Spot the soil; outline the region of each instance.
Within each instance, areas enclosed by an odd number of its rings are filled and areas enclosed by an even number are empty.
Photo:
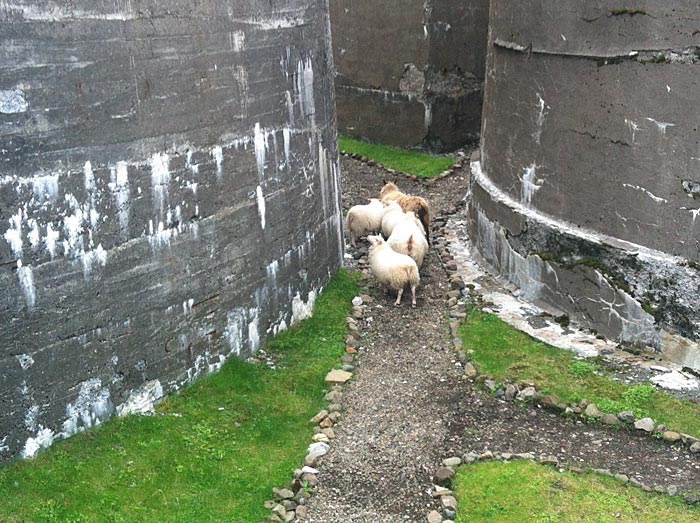
[[[365,315],[355,377],[344,389],[342,420],[334,427],[336,436],[329,453],[318,464],[320,484],[308,503],[308,521],[346,523],[425,522],[428,511],[439,508],[429,493],[431,477],[443,459],[472,452],[526,452],[556,456],[560,462],[580,467],[602,468],[627,475],[649,486],[677,486],[680,493],[700,489],[700,456],[691,454],[681,445],[671,445],[625,428],[607,428],[599,424],[586,424],[534,407],[521,407],[490,396],[464,377],[451,341],[446,293],[450,290],[450,281],[434,249],[422,265],[417,307],[412,309],[407,295],[399,307],[393,305],[394,296],[386,296],[369,276],[364,291],[373,297]],[[469,176],[468,162],[453,174],[429,186],[344,156],[341,161],[344,209],[378,195],[384,179],[394,179],[404,192],[421,195],[431,202],[434,217],[447,216],[462,209]],[[348,250],[348,264],[355,269],[367,246],[363,240],[357,252]]]

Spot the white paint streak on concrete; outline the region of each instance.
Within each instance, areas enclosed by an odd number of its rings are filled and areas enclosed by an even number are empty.
[[[230,350],[230,354],[235,356],[240,355],[243,347],[243,329],[246,322],[246,311],[242,308],[237,308],[227,312],[227,323],[224,332],[224,336],[228,344]]]
[[[625,118],[625,123],[628,128],[632,134],[632,142],[634,143],[636,139],[636,133],[641,130],[639,124],[632,120],[626,119]]]
[[[21,259],[23,251],[22,226],[24,221],[26,218],[26,211],[22,209],[18,209],[17,213],[11,216],[9,220],[10,228],[4,233],[4,237],[16,258]]]
[[[288,89],[285,93],[286,101],[288,112],[288,122],[290,126],[294,126],[294,102],[293,102],[291,93]]]
[[[256,195],[258,211],[260,217],[261,225],[262,229],[265,229],[266,221],[266,204],[262,188],[259,184],[256,189]]]
[[[235,52],[242,52],[245,48],[245,33],[242,31],[235,31],[230,33],[232,50]]]
[[[285,159],[285,165],[288,170],[290,166],[290,150],[291,132],[290,128],[286,127],[282,129],[283,135],[283,139]]]
[[[151,183],[154,195],[154,199],[161,214],[162,215],[168,194],[170,181],[169,160],[169,155],[165,153],[154,153],[149,162],[151,170]]]
[[[93,169],[90,161],[86,161],[84,165],[84,186],[87,193],[92,193],[95,188],[95,182]]]
[[[271,17],[266,18],[258,17],[251,19],[230,18],[230,21],[242,24],[254,26],[264,30],[283,29],[292,28],[306,24],[305,18],[298,16],[289,16],[284,18],[280,17],[275,18]]]
[[[260,344],[260,339],[258,327],[259,318],[258,317],[257,311],[255,311],[255,315],[248,325],[248,341],[252,352],[256,352],[259,348]]]
[[[521,180],[521,203],[529,207],[531,204],[533,195],[543,186],[543,180],[537,180],[536,178],[538,165],[532,164],[529,166],[524,168]]]
[[[29,107],[29,104],[26,99],[24,91],[18,87],[13,89],[5,90],[0,90],[0,113],[7,114],[16,114],[26,112]]]
[[[25,443],[24,449],[21,453],[22,457],[27,458],[33,457],[39,450],[47,448],[52,444],[56,436],[52,430],[39,425],[39,429],[35,437],[30,437]]]
[[[84,275],[86,278],[91,275],[94,265],[97,264],[104,267],[106,265],[107,257],[107,251],[102,247],[102,243],[98,245],[95,249],[82,253],[80,257],[82,263]]]
[[[89,11],[85,11],[80,9],[68,9],[59,3],[51,1],[44,3],[40,6],[12,3],[5,1],[0,4],[3,9],[0,13],[11,17],[16,16],[20,16],[25,20],[32,21],[51,22],[60,21],[83,20],[122,21],[138,19],[138,14],[130,12],[130,8],[127,12],[116,11],[103,13]]]
[[[152,380],[145,383],[140,387],[131,391],[127,400],[116,408],[117,415],[121,417],[131,414],[153,414],[156,402],[163,397],[164,393],[163,389],[159,380]]]
[[[81,383],[77,398],[66,406],[66,418],[62,425],[62,431],[58,436],[65,438],[89,428],[96,426],[109,418],[114,411],[114,407],[110,397],[110,393],[108,388],[102,386],[102,381],[98,378],[92,378]]]
[[[318,293],[314,290],[310,290],[306,302],[302,300],[299,292],[297,292],[292,301],[292,324],[296,324],[298,322],[311,316],[316,299]]]
[[[300,102],[302,115],[310,116],[315,114],[314,89],[314,74],[311,59],[299,61],[297,66],[296,89]]]
[[[36,301],[36,293],[34,285],[33,275],[31,267],[23,265],[21,260],[17,259],[17,272],[20,285],[21,288],[25,297],[26,303],[29,309],[33,309]]]
[[[129,213],[129,204],[130,192],[128,178],[128,163],[124,161],[120,161],[115,165],[110,167],[110,182],[108,185],[113,194],[117,209],[120,226],[123,238],[128,235]]]
[[[649,117],[645,119],[655,124],[662,135],[665,135],[666,133],[667,128],[675,126],[677,124],[666,122],[661,122]]]
[[[19,364],[22,369],[22,370],[26,370],[31,367],[34,363],[34,360],[32,356],[28,354],[20,354],[15,356],[17,359]]]
[[[48,223],[46,227],[46,235],[44,241],[46,248],[50,255],[53,260],[56,254],[56,246],[60,237],[60,233],[58,230],[54,231],[52,223]]]
[[[256,162],[259,180],[264,180],[264,172],[266,159],[267,141],[267,133],[261,129],[260,124],[256,122],[254,129],[254,149],[256,158]]]
[[[28,408],[25,414],[24,421],[26,430],[32,432],[36,430],[38,422],[39,410],[39,405],[33,405]]]
[[[43,202],[48,200],[55,201],[58,195],[58,174],[52,175],[40,175],[32,178],[32,183],[34,198],[39,202]]]
[[[640,186],[624,183],[623,182],[623,187],[634,189],[643,192],[650,198],[658,203],[664,202],[667,204],[668,200],[664,198],[656,196],[648,190]]]
[[[165,246],[169,246],[172,238],[177,235],[177,229],[170,228],[166,228],[163,221],[159,221],[157,226],[154,230],[154,224],[153,220],[149,220],[149,227],[148,240],[152,248],[157,249]]]
[[[29,219],[28,222],[29,231],[27,235],[30,243],[31,248],[36,251],[41,245],[41,236],[38,223],[35,219]]]
[[[4,436],[0,442],[0,453],[3,453],[9,451],[9,445],[7,445],[7,442],[8,436]]]
[[[212,149],[211,156],[215,160],[216,168],[216,173],[217,179],[221,178],[223,171],[223,160],[224,162],[223,154],[223,150],[221,146],[216,146]]]
[[[546,119],[547,116],[551,107],[547,104],[539,93],[537,93],[538,100],[536,104],[537,112],[538,110],[535,124],[536,124],[535,130],[533,134],[533,137],[538,145],[540,144],[541,137]]]
[[[428,102],[424,102],[424,130],[427,132],[432,124],[433,113],[432,115],[432,104]]]

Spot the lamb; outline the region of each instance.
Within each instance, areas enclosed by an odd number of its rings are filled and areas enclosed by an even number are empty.
[[[381,236],[367,236],[370,243],[369,256],[370,270],[379,282],[398,293],[395,305],[399,305],[406,285],[410,285],[412,296],[412,306],[416,307],[416,289],[420,281],[418,267],[413,259],[407,255],[395,252],[384,240]]]
[[[400,191],[396,185],[392,182],[387,182],[381,190],[380,195],[380,199],[384,202],[388,200],[396,200],[404,211],[413,211],[422,223],[426,234],[426,239],[429,243],[430,208],[428,203],[424,198],[413,195],[408,195]]]
[[[419,269],[422,266],[423,260],[429,248],[427,241],[424,236],[422,226],[419,220],[418,221],[413,212],[409,211],[406,215],[406,219],[398,223],[394,228],[387,241],[388,245],[395,251],[410,256],[416,263]]]
[[[382,218],[384,211],[384,205],[377,199],[370,199],[368,204],[364,205],[356,205],[350,208],[346,216],[345,225],[350,237],[350,243],[354,248],[356,245],[356,239],[364,234],[376,232],[381,229]]]

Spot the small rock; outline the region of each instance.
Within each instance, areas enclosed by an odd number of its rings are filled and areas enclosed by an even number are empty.
[[[306,466],[314,466],[320,457],[321,457],[327,453],[324,452],[322,453],[311,453],[306,455],[302,463]]]
[[[496,390],[496,383],[494,380],[490,379],[486,379],[483,384],[484,384],[484,386],[488,391],[493,392]]]
[[[324,442],[316,442],[309,445],[307,449],[307,454],[315,453],[319,453],[322,455],[326,454],[330,450],[330,446]]]
[[[477,371],[474,366],[471,362],[467,362],[464,366],[465,375],[470,378],[474,378],[477,374]]]
[[[690,452],[695,454],[700,453],[700,442],[695,442],[689,447]]]
[[[325,377],[325,381],[329,383],[339,384],[343,384],[352,378],[352,373],[338,369],[334,369],[329,372]]]
[[[442,517],[440,513],[434,510],[427,514],[427,522],[430,523],[441,523],[442,521]]]
[[[305,506],[301,505],[296,508],[296,517],[300,519],[305,519],[307,518],[308,510]]]
[[[283,505],[279,504],[277,504],[272,510],[273,513],[284,520],[287,511],[286,510]]]
[[[311,423],[315,424],[319,423],[329,415],[328,411],[324,409],[325,410],[322,410],[313,417],[310,420]]]
[[[285,522],[289,523],[295,519],[296,515],[294,511],[288,511],[285,516]]]
[[[343,364],[345,365],[342,365],[342,370],[347,372],[351,373],[353,372],[355,368],[354,365],[347,364]]]
[[[318,483],[318,479],[316,474],[308,473],[306,473],[302,475],[301,480],[311,487],[315,487]]]
[[[443,510],[443,515],[446,519],[448,521],[452,521],[453,519],[456,515],[456,511],[452,509],[447,508]]]
[[[324,397],[325,400],[331,403],[339,403],[342,399],[342,393],[337,391],[329,391]]]
[[[290,489],[286,488],[282,488],[284,489],[280,489],[275,492],[278,497],[282,499],[292,499],[294,496],[294,494]]]
[[[517,389],[514,385],[510,384],[508,385],[507,385],[505,389],[504,396],[507,401],[513,401],[517,394]]]
[[[635,419],[635,414],[631,411],[622,411],[617,414],[618,419],[622,422],[625,423],[630,424],[634,423]]]
[[[540,463],[545,464],[557,466],[559,462],[557,457],[555,456],[550,455],[548,456],[541,456],[539,460]]]
[[[449,313],[449,316],[453,318],[460,318],[458,319],[466,318],[466,313],[464,312],[459,311],[455,310],[451,310]]]
[[[673,443],[679,441],[681,438],[681,434],[675,431],[667,431],[663,432],[662,437],[665,441]]]
[[[530,385],[519,392],[517,396],[518,401],[528,401],[533,399],[537,396],[537,392],[535,388]]]
[[[332,420],[331,419],[327,417],[319,424],[319,428],[320,427],[323,429],[329,428],[333,426],[334,424]]]
[[[517,459],[522,459],[533,460],[534,458],[534,454],[530,452],[526,452],[528,453],[518,453],[513,456]]]
[[[596,404],[592,403],[591,403],[586,406],[585,411],[585,415],[592,418],[597,418],[601,416],[601,413]]]
[[[282,503],[285,508],[287,511],[291,511],[295,510],[297,506],[296,502],[290,499],[287,499]]]
[[[446,488],[439,485],[433,485],[431,496],[435,498],[449,495],[453,494],[451,490]]]
[[[629,478],[627,475],[619,473],[615,474],[612,476],[619,481],[625,483],[629,482]]]
[[[333,403],[327,406],[327,409],[331,412],[336,412],[342,410],[341,404]]]
[[[456,509],[457,505],[457,501],[455,497],[450,495],[445,495],[447,496],[442,496],[440,499],[441,505],[443,508]]]
[[[669,495],[671,496],[675,496],[678,492],[678,487],[675,485],[669,485],[666,490]]]
[[[264,502],[264,507],[269,510],[272,510],[277,504],[277,502],[272,500],[268,500]]]
[[[654,422],[652,419],[647,417],[636,421],[634,424],[635,429],[642,430],[649,433],[653,432],[654,428]]]
[[[341,357],[341,361],[345,363],[350,363],[354,362],[355,357],[350,354],[346,354]]]
[[[362,297],[357,296],[352,299],[352,305],[356,307],[358,307],[364,304]]]
[[[435,473],[434,478],[434,483],[445,487],[449,487],[451,485],[451,481],[455,474],[454,469],[447,467],[439,467]]]
[[[442,461],[442,465],[446,467],[454,467],[459,466],[462,462],[461,458],[454,456],[456,457],[451,457],[447,458]]]
[[[319,433],[314,435],[312,439],[313,439],[314,442],[329,442],[329,440],[328,436],[322,433]]]
[[[489,460],[494,458],[494,455],[492,451],[488,450],[483,453],[479,455],[477,459],[480,460]]]
[[[616,426],[620,424],[621,423],[619,419],[616,415],[607,413],[600,418],[600,420],[603,424],[611,426]]]
[[[324,428],[322,431],[322,433],[326,435],[331,440],[335,438],[334,430],[331,428]]]
[[[694,505],[700,503],[700,495],[694,494],[686,494],[684,497],[685,502],[690,505]]]
[[[333,423],[337,423],[341,418],[342,416],[340,412],[332,412],[331,414],[330,412],[328,419],[332,421]]]

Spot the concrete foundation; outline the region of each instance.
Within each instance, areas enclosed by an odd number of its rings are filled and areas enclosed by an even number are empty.
[[[479,254],[494,270],[519,287],[524,297],[565,314],[610,338],[628,344],[650,346],[691,367],[700,368],[700,263],[700,244],[698,154],[700,113],[694,101],[699,86],[696,48],[700,43],[700,12],[694,2],[638,3],[629,8],[607,1],[583,3],[572,0],[556,3],[534,1],[519,3],[492,0],[480,160],[474,161],[470,203],[471,232]]]
[[[339,132],[377,142],[407,147],[420,147],[436,151],[453,150],[478,139],[480,123],[485,61],[485,51],[488,17],[488,1],[420,0],[393,0],[385,2],[330,0],[335,62],[337,68],[336,89]]]
[[[149,410],[160,397],[221,366],[227,357],[254,353],[263,340],[308,315],[318,292],[342,260],[342,237],[328,6],[325,0],[293,0],[271,3],[128,1],[31,2],[16,0],[0,5],[0,302],[0,460],[32,455],[53,441],[99,423],[113,414]]]

